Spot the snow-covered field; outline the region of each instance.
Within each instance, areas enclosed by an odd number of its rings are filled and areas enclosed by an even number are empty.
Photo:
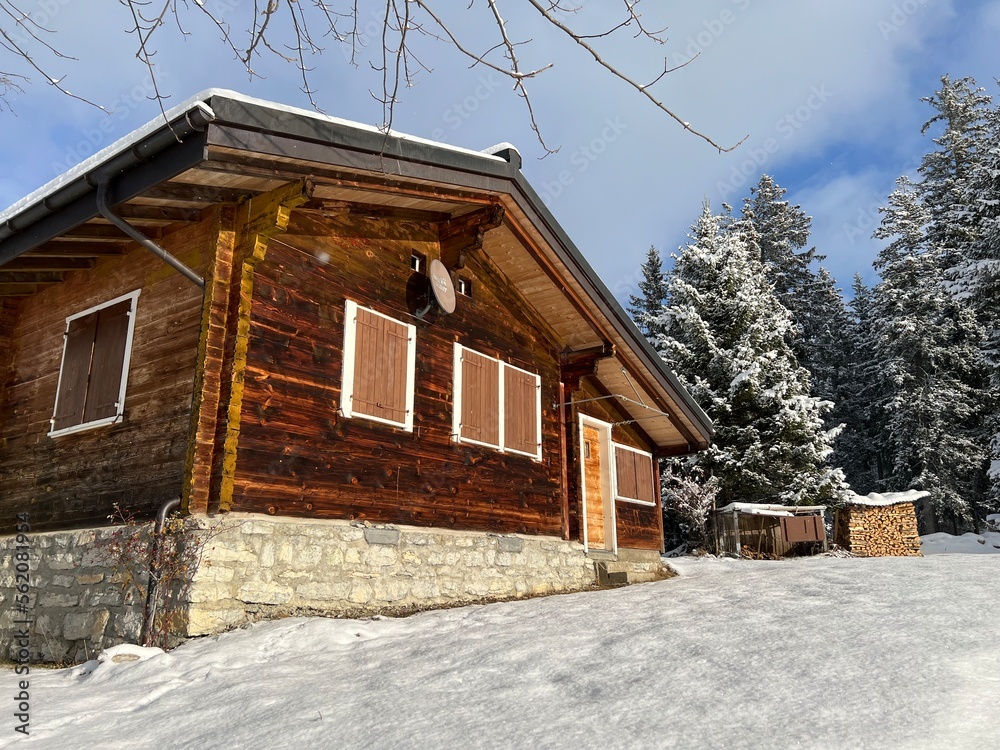
[[[931,534],[921,537],[921,550],[924,555],[935,554],[1000,554],[1000,532],[986,532],[982,534],[975,534],[971,532],[959,536],[955,536],[945,533],[939,533]]]
[[[31,673],[31,737],[15,734],[9,709],[0,747],[135,749],[142,748],[468,748],[991,748],[1000,745],[1000,585],[996,557],[940,554],[925,558],[855,559],[812,558],[786,562],[680,559],[678,579],[620,589],[423,613],[409,618],[368,621],[289,619],[200,640],[143,661]],[[0,677],[11,697],[15,678],[8,669]]]

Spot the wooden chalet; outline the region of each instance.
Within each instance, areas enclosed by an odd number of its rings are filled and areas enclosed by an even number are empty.
[[[523,177],[518,152],[508,145],[478,152],[398,135],[213,89],[170,111],[0,214],[0,504],[3,533],[11,533],[17,513],[29,513],[33,531],[105,526],[115,506],[146,519],[175,497],[188,515],[240,513],[558,537],[582,542],[587,553],[662,548],[657,459],[703,450],[711,439],[712,424],[646,342]]]

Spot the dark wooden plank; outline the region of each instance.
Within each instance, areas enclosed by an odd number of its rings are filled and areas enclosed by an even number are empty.
[[[13,271],[60,271],[83,270],[93,268],[95,264],[94,260],[89,258],[57,257],[39,257],[32,254],[25,254],[13,260],[0,267],[0,273],[5,273]]]
[[[64,241],[86,240],[84,241],[99,240],[107,242],[115,242],[128,243],[132,242],[131,238],[115,226],[109,224],[85,223],[64,232],[59,238]],[[156,229],[147,230],[152,237],[158,234]]]
[[[78,242],[58,240],[54,240],[37,247],[21,257],[42,258],[92,258],[96,257],[121,255],[128,251],[128,246],[115,243],[95,242]]]
[[[290,230],[273,243],[256,273],[233,510],[418,524],[493,531],[562,535],[564,523],[561,448],[558,412],[558,363],[543,334],[520,319],[478,278],[476,299],[464,298],[454,314],[416,322],[406,300],[410,253],[415,249],[435,258],[436,227],[348,215],[326,220],[312,212],[295,212]],[[544,462],[452,440],[453,341],[457,340],[490,356],[500,355],[523,369],[542,371]],[[342,369],[344,300],[348,298],[399,320],[417,324],[415,422],[413,433],[359,418],[345,419],[338,413]]]
[[[243,188],[229,188],[177,182],[167,182],[146,190],[141,194],[144,199],[163,200],[192,203],[207,206],[218,203],[237,203],[262,192]]]
[[[64,276],[61,272],[53,271],[25,271],[10,269],[5,266],[0,267],[0,283],[8,286],[19,285],[51,284],[63,281]]]
[[[145,221],[151,221],[167,223],[194,223],[202,220],[202,209],[194,209],[171,206],[165,206],[134,203],[136,204],[120,204],[114,207],[114,212],[121,217],[128,220],[132,223],[141,224]]]
[[[7,358],[8,365],[0,370],[3,381],[0,414],[0,533],[8,533],[16,511],[30,512],[33,530],[105,525],[116,503],[148,519],[164,501],[180,494],[183,481],[192,398],[192,385],[202,302],[200,290],[175,273],[165,272],[162,262],[150,253],[136,252],[94,268],[74,271],[82,283],[55,285],[17,303],[7,346],[0,347],[0,359]],[[56,395],[56,385],[67,317],[135,289],[141,290],[136,309],[136,331],[122,423],[54,439],[47,437]],[[163,239],[164,247],[204,271],[205,226],[192,223]],[[9,300],[0,310],[8,310]]]

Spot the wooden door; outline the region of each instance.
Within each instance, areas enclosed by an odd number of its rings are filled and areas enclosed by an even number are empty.
[[[588,549],[614,551],[614,533],[613,518],[609,518],[609,510],[613,505],[610,495],[609,462],[606,447],[609,442],[602,433],[602,428],[588,423],[581,423],[581,442],[582,470],[584,490],[584,510],[586,522],[586,543]]]

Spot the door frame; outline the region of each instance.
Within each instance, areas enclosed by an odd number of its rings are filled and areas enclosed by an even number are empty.
[[[598,429],[601,455],[601,478],[603,501],[603,517],[606,548],[597,548],[593,551],[609,552],[616,555],[618,550],[614,490],[614,456],[612,436],[612,424],[584,414],[579,414],[578,441],[580,461],[580,487],[582,503],[582,535],[585,553],[591,551],[588,536],[586,471],[584,445],[584,425]]]

